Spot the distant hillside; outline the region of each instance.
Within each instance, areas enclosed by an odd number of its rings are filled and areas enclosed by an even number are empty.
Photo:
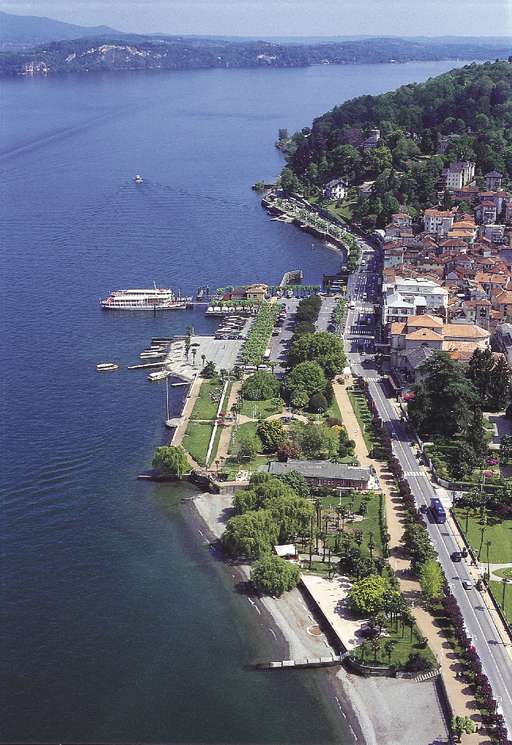
[[[125,34],[122,39],[110,37],[77,39],[53,42],[30,50],[0,53],[0,75],[41,74],[103,70],[171,70],[219,68],[276,67],[298,67],[319,64],[347,64],[403,62],[449,59],[494,59],[509,56],[510,45],[501,43],[493,44],[486,41],[430,42],[415,42],[398,38],[376,38],[317,44],[294,43],[283,44],[261,41],[241,41],[194,37],[145,37]]]
[[[123,34],[107,26],[87,27],[70,24],[44,17],[30,16],[21,16],[0,12],[0,49],[20,49],[31,48],[51,41],[66,40],[86,37],[90,38],[99,37],[120,38]]]

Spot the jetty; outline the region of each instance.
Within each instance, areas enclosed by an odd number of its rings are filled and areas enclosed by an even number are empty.
[[[255,664],[255,669],[261,670],[317,668],[337,666],[341,665],[349,653],[345,652],[341,654],[308,659],[290,660],[263,662]]]
[[[161,368],[164,364],[164,360],[162,360],[158,362],[146,363],[137,364],[128,366],[128,368],[126,369],[133,370],[140,369]]]
[[[304,274],[302,270],[293,270],[285,273],[282,278],[279,287],[283,288],[289,285],[293,285],[300,284],[304,278]]]

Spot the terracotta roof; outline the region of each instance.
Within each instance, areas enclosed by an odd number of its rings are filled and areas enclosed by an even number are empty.
[[[397,335],[402,333],[405,329],[407,324],[403,322],[394,322],[391,324],[390,333],[393,335]]]
[[[431,217],[448,218],[453,217],[453,211],[444,211],[433,208],[424,210],[424,217]]]
[[[453,239],[449,239],[442,241],[439,245],[442,247],[466,247],[466,243],[463,241],[455,239],[451,238]]]
[[[406,337],[407,340],[418,341],[433,341],[442,342],[442,334],[433,331],[429,329],[419,329],[407,334]]]
[[[447,341],[452,337],[471,339],[486,338],[491,334],[487,331],[478,326],[467,324],[453,324],[449,323],[444,326],[444,336]]]
[[[504,290],[504,291],[499,292],[495,297],[495,303],[500,304],[512,304],[512,292]]]
[[[455,228],[449,231],[448,235],[451,237],[467,237],[473,235],[474,228],[466,227],[460,228]]]
[[[421,314],[423,315],[410,316],[407,321],[407,326],[413,326],[425,328],[443,327],[443,322],[441,318],[433,316],[429,314]]]
[[[468,308],[472,308],[477,306],[490,306],[491,304],[489,300],[485,299],[475,300],[467,300],[463,302],[464,306]]]
[[[475,273],[475,282],[480,283],[486,283],[499,285],[503,285],[507,284],[510,278],[510,275],[479,272]]]

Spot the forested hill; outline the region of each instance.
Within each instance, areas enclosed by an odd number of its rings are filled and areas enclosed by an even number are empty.
[[[360,198],[355,207],[355,217],[370,224],[384,225],[401,204],[406,204],[413,215],[419,210],[438,203],[437,186],[443,167],[451,161],[472,160],[476,162],[477,183],[483,174],[495,169],[504,174],[504,186],[512,186],[512,62],[496,62],[469,65],[428,80],[424,83],[405,85],[393,92],[375,96],[363,96],[350,100],[315,120],[312,127],[295,134],[288,146],[288,167],[283,171],[282,184],[285,189],[316,193],[330,179],[341,177],[354,186],[375,179],[371,200]],[[376,147],[365,148],[362,144],[372,129],[379,129],[381,137]],[[441,154],[440,139],[444,134],[446,151]]]
[[[376,38],[316,44],[298,43],[280,43],[260,41],[246,41],[185,37],[146,37],[125,35],[122,39],[108,37],[57,41],[35,49],[0,53],[0,75],[45,74],[99,70],[154,69],[190,69],[246,67],[296,67],[317,64],[344,64],[402,62],[417,60],[468,59],[493,59],[505,57],[510,53],[510,46],[498,40],[456,40],[417,41],[395,38]]]

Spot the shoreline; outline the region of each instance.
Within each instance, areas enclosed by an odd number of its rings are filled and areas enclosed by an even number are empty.
[[[302,591],[297,588],[278,599],[270,597],[247,594],[247,598],[258,614],[261,625],[267,628],[272,637],[270,644],[274,660],[308,656],[298,626],[302,620],[303,624],[317,625],[316,621]],[[330,667],[306,674],[312,674],[323,696],[322,704],[329,710],[332,721],[342,723],[344,733],[352,737],[352,742],[362,745],[378,745],[375,728],[371,722],[370,711],[350,680],[351,675],[343,668],[335,672]],[[187,521],[211,547],[212,558],[220,565],[221,571],[231,574],[233,585],[249,582],[249,566],[229,562],[221,548],[217,545],[223,530],[223,523],[229,516],[227,505],[231,503],[232,495],[209,494],[200,494],[187,500],[185,512]],[[206,497],[214,509],[205,510]],[[287,674],[283,672],[261,672],[261,674]],[[287,605],[283,610],[277,606],[280,602]]]

